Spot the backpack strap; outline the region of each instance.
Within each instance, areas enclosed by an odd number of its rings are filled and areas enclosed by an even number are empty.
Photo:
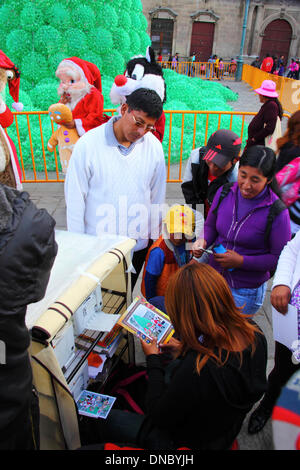
[[[266,242],[268,241],[270,234],[272,226],[274,220],[282,211],[286,209],[286,206],[281,199],[276,199],[270,207],[270,209],[267,217],[267,221],[265,235],[264,237]]]
[[[213,212],[216,216],[219,207],[222,201],[228,194],[230,190],[234,183],[233,182],[229,182],[225,184],[224,184],[222,188],[222,189],[217,205],[213,211]]]

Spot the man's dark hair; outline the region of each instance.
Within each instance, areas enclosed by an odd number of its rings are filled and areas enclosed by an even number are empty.
[[[147,116],[152,118],[159,119],[163,111],[163,105],[161,100],[158,94],[154,90],[143,88],[139,88],[126,97],[126,101],[128,105],[128,107],[132,110],[142,111],[147,114]]]

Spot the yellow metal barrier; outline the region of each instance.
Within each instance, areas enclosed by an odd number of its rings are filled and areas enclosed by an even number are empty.
[[[223,68],[216,68],[213,63],[205,62],[178,62],[176,66],[171,63],[173,62],[163,61],[159,63],[163,69],[170,69],[175,71],[180,74],[187,75],[193,77],[197,77],[202,79],[213,80],[234,80],[235,76],[236,68],[236,64],[228,62],[223,62]]]
[[[262,82],[267,79],[272,80],[276,83],[276,89],[279,94],[279,99],[285,111],[291,114],[300,109],[300,80],[296,80],[289,78],[267,73],[255,67],[245,64],[243,67],[242,76],[242,80],[249,84],[253,89],[259,88]]]
[[[49,153],[46,148],[47,144],[44,139],[42,121],[44,115],[48,115],[48,111],[14,112],[14,121],[17,138],[16,145],[22,172],[22,183],[43,183],[64,182],[64,175],[60,172],[59,156],[55,148],[54,153]],[[184,139],[185,121],[189,116],[193,116],[193,132],[190,136],[190,148],[188,148],[189,154],[194,148],[199,146],[196,133],[197,119],[200,116],[205,116],[205,123],[204,146],[209,138],[208,132],[209,120],[213,116],[217,116],[217,124],[214,130],[220,129],[223,116],[230,120],[226,128],[232,129],[233,117],[237,116],[241,118],[241,123],[240,136],[242,140],[245,136],[245,120],[246,116],[254,116],[256,112],[220,111],[191,111],[181,110],[172,111],[164,110],[170,127],[165,129],[165,140],[167,135],[169,136],[168,145],[164,141],[164,146],[168,149],[166,157],[167,165],[167,182],[178,183],[182,182],[183,146]],[[176,143],[180,148],[179,160],[177,164],[172,166],[172,173],[178,172],[178,178],[171,177],[172,138],[173,120],[181,116],[181,133],[180,142]],[[25,139],[20,133],[20,119],[26,119],[26,137],[28,136],[30,149],[30,154],[26,156],[26,164],[24,160],[25,157],[21,141]],[[38,150],[34,149],[30,119],[34,117],[38,117],[40,138],[38,142]],[[53,121],[47,116],[47,122],[53,133],[54,129]],[[113,115],[115,111],[114,109],[108,109],[103,112]],[[39,168],[43,167],[43,169],[37,170],[36,157],[39,161]],[[10,131],[14,126],[9,127],[9,135],[12,136]],[[55,170],[49,170],[50,165]],[[28,163],[28,157],[30,160],[30,166]],[[288,114],[283,115],[288,118]],[[25,129],[23,125],[23,133]]]

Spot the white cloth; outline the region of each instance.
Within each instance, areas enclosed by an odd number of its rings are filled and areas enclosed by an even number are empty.
[[[149,238],[158,238],[161,227],[161,207],[165,201],[166,179],[166,170],[162,145],[156,137],[149,133],[139,140],[128,155],[122,155],[117,146],[109,145],[105,133],[105,127],[108,123],[89,131],[79,139],[74,148],[67,172],[65,184],[65,195],[67,210],[67,226],[69,231],[101,236],[104,233],[114,233],[136,239],[135,251],[141,250],[147,246]]]
[[[300,278],[300,232],[297,233],[294,238],[287,243],[282,251],[278,261],[276,272],[274,277],[272,289],[273,288],[278,285],[284,285],[289,287],[292,293],[294,289]]]

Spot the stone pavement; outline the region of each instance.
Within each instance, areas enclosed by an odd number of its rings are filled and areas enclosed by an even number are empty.
[[[46,208],[56,221],[56,229],[66,229],[66,220],[64,196],[62,183],[39,183],[35,184],[28,183],[23,185],[25,190],[29,192],[33,201],[40,208]],[[247,432],[248,417],[245,421],[238,438],[239,445],[241,450],[269,450],[273,449],[272,434],[272,428],[270,420],[261,432],[253,436],[249,436]],[[261,105],[256,94],[251,89],[248,85],[242,82],[221,82],[239,94],[239,98],[237,102],[230,103],[233,109],[243,111],[258,111]],[[272,320],[270,302],[269,302],[271,281],[270,282],[263,308],[256,315],[256,320],[266,336],[268,344],[268,372],[272,369],[274,360],[274,344],[272,332]],[[174,203],[184,203],[179,183],[169,183],[167,186],[167,194],[166,201],[170,206]],[[178,178],[178,165],[172,165],[170,178]],[[137,347],[137,360],[142,362],[142,357]],[[139,284],[133,293],[138,292]],[[183,164],[182,175],[183,175],[185,164]]]

